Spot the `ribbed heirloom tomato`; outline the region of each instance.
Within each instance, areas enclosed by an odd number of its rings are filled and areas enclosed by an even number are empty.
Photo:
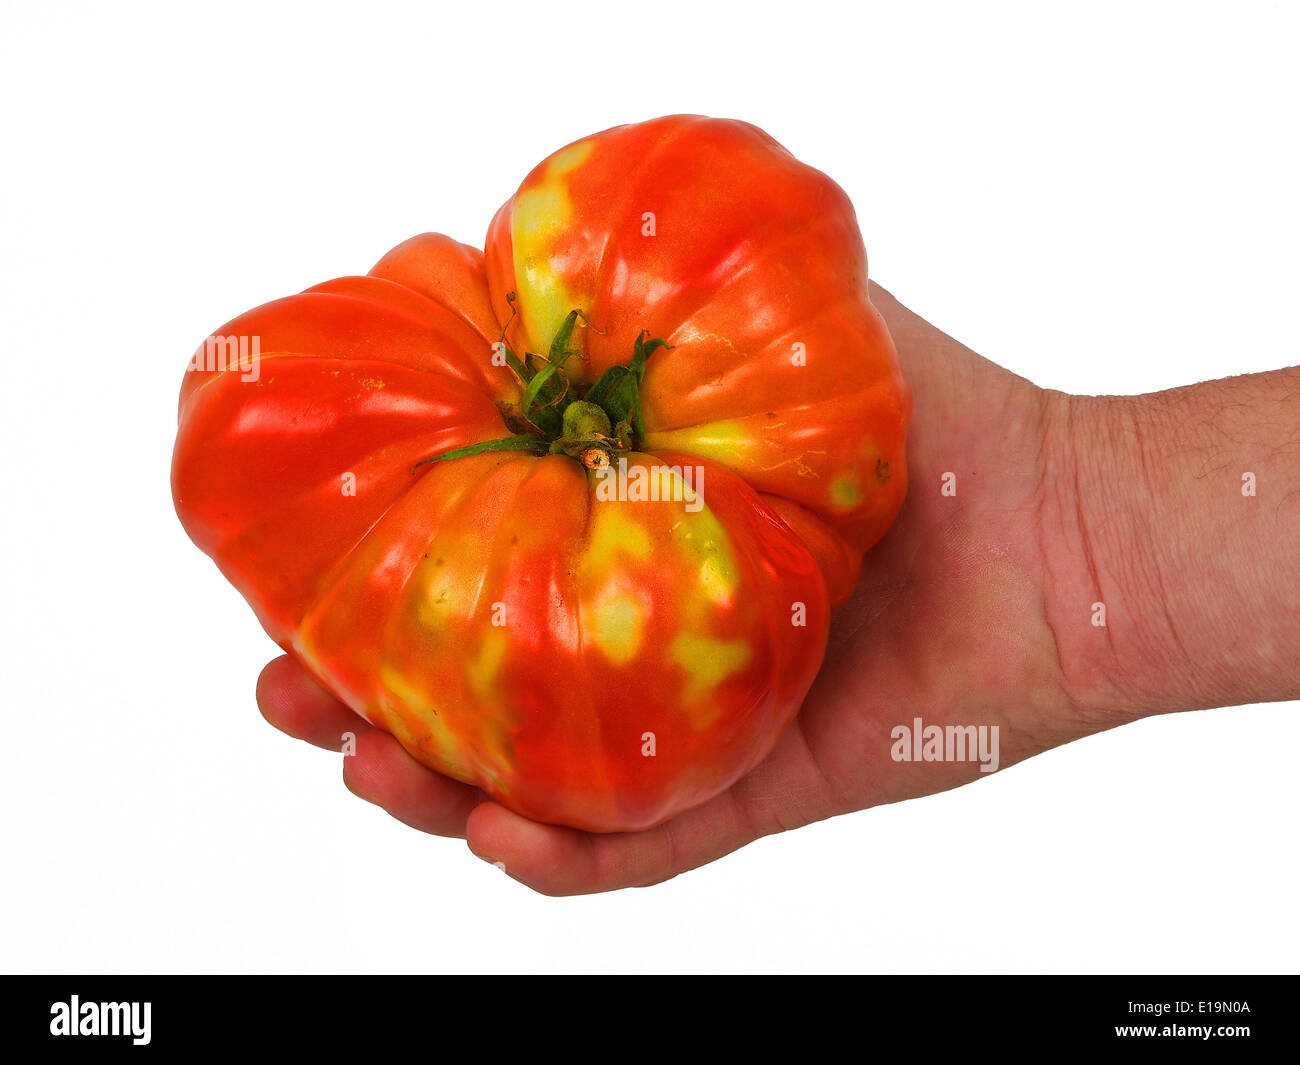
[[[172,476],[175,505],[187,531],[249,601],[268,634],[331,691],[429,767],[469,783],[530,818],[600,831],[645,829],[713,796],[761,761],[796,714],[824,656],[829,610],[851,593],[862,555],[889,527],[905,494],[904,438],[911,403],[885,326],[867,298],[867,258],[846,194],[751,124],[677,115],[609,130],[569,145],[538,166],[491,222],[484,253],[433,233],[415,237],[388,253],[368,275],[338,279],[242,314],[209,338],[184,378]],[[245,359],[225,359],[243,338]]]

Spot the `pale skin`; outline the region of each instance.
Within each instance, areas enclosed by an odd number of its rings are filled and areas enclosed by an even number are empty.
[[[1159,713],[1300,697],[1300,367],[1234,378],[1139,397],[1078,397],[1041,389],[953,341],[873,284],[872,298],[887,320],[916,400],[908,451],[912,490],[894,527],[867,556],[855,595],[833,618],[826,660],[798,718],[766,761],[722,795],[652,830],[602,836],[530,821],[489,800],[480,790],[435,774],[326,693],[287,656],[271,661],[257,682],[258,705],[271,724],[292,736],[338,751],[345,733],[356,734],[355,752],[344,759],[344,782],[354,793],[422,832],[466,839],[472,852],[545,895],[572,895],[654,884],[722,857],[760,837],[834,816],[952,788],[982,777],[977,762],[895,761],[891,730],[920,716],[926,724],[999,725],[1001,767],[1086,735]]]

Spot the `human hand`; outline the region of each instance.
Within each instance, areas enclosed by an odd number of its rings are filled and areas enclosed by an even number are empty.
[[[1130,400],[1096,400],[1046,391],[982,358],[932,327],[873,284],[872,297],[888,324],[916,399],[909,445],[910,495],[891,531],[866,557],[856,593],[833,617],[825,663],[797,718],[765,761],[728,791],[650,831],[604,835],[528,821],[472,787],[430,771],[324,691],[288,656],[272,661],[258,680],[258,703],[269,722],[289,734],[337,751],[349,731],[358,737],[343,766],[346,786],[408,825],[433,834],[465,838],[473,852],[541,893],[567,895],[652,884],[714,860],[762,836],[840,814],[951,788],[981,776],[978,761],[894,761],[896,726],[997,726],[999,766],[1005,766],[1067,741],[1154,712],[1292,695],[1300,641],[1297,613],[1275,582],[1231,567],[1258,554],[1257,542],[1286,544],[1300,492],[1249,524],[1217,529],[1203,516],[1234,502],[1231,484],[1196,483],[1205,500],[1189,498],[1185,483],[1204,471],[1210,453],[1233,474],[1222,440],[1246,449],[1241,461],[1274,466],[1280,460],[1250,452],[1251,431],[1221,425],[1198,437],[1191,428],[1213,397],[1190,389]],[[1237,676],[1242,618],[1271,625],[1272,655],[1246,679]],[[1259,403],[1296,430],[1296,374],[1283,370],[1258,387]],[[1194,579],[1209,552],[1230,576],[1208,604]],[[1162,549],[1159,533],[1181,523],[1187,533],[1177,550]],[[1111,605],[1107,625],[1096,625],[1095,602]],[[1150,484],[1156,466],[1168,479]]]

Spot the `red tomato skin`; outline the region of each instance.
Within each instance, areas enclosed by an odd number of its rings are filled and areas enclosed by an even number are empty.
[[[596,831],[635,831],[653,826],[720,793],[765,757],[796,713],[821,664],[831,608],[851,592],[863,552],[885,532],[906,492],[904,442],[911,401],[886,330],[866,295],[866,261],[851,204],[838,187],[750,125],[685,115],[613,129],[575,143],[539,165],[491,222],[485,252],[427,233],[392,249],[367,276],[343,278],[252,310],[216,334],[259,338],[252,366],[190,368],[183,386],[171,485],[184,527],[246,597],[269,634],[335,695],[433,769],[475,785],[526,817]],[[579,390],[628,357],[643,328],[672,345],[651,355],[641,392],[645,438],[628,460],[629,473],[678,492],[669,500],[604,499],[598,475],[567,456],[495,452],[420,465],[445,451],[509,435],[504,418],[522,397],[517,378],[492,352],[502,335],[515,352],[545,352],[563,316],[580,307],[589,322],[573,336],[582,356],[566,366]]]

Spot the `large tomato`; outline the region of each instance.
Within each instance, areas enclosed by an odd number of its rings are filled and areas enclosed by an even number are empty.
[[[368,275],[338,279],[240,315],[207,341],[184,379],[173,468],[174,503],[187,531],[249,601],[267,632],[332,692],[433,769],[476,785],[527,817],[599,831],[645,829],[715,795],[763,759],[798,710],[823,658],[829,610],[850,594],[863,553],[891,523],[905,494],[904,437],[911,403],[885,326],[867,298],[867,262],[851,204],[839,187],[743,122],[679,115],[609,130],[567,146],[537,167],[491,222],[485,253],[429,233],[390,251]]]

